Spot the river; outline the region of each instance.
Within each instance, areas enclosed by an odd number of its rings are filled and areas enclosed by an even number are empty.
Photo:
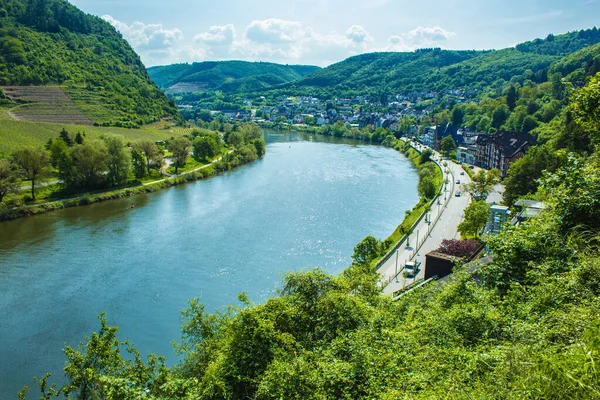
[[[180,338],[180,310],[186,308],[188,299],[200,297],[209,310],[223,309],[228,303],[235,303],[237,294],[245,290],[251,300],[258,302],[275,295],[285,273],[316,266],[336,275],[350,264],[353,247],[367,234],[383,239],[391,233],[418,199],[416,170],[406,158],[391,149],[308,135],[267,133],[267,151],[264,158],[223,175],[150,194],[58,211],[24,219],[0,223],[0,398],[13,399],[24,384],[32,385],[32,377],[53,372],[52,382],[61,382],[65,358],[61,350],[66,344],[75,345],[99,328],[98,315],[106,310],[109,324],[120,326],[119,339],[129,338],[144,356],[149,351],[165,355],[169,364],[177,361],[170,342]]]

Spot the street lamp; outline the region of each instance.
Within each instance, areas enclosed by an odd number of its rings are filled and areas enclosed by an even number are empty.
[[[397,249],[396,252],[396,260],[395,275],[396,283],[399,283],[398,278],[398,263],[399,249]]]

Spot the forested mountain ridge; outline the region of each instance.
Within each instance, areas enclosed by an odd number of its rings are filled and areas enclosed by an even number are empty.
[[[297,80],[319,69],[320,67],[304,65],[285,65],[263,62],[229,61],[206,61],[208,62],[176,64],[148,68],[149,74],[159,87],[166,90],[182,83],[195,84],[198,90],[221,90],[228,93],[244,92],[265,89]]]
[[[84,13],[65,0],[4,0],[0,6],[0,85],[60,85],[69,96],[92,121],[101,125],[135,126],[152,122],[165,117],[180,119],[176,109],[150,78],[138,55],[114,28],[107,22],[97,17]]]
[[[459,51],[435,49],[423,49],[412,52],[397,53],[393,52],[371,53],[354,56],[308,75],[297,81],[276,88],[282,93],[301,95],[311,94],[326,97],[380,93],[387,91],[401,92],[430,90],[440,91],[458,88],[480,90],[498,90],[508,83],[527,80],[539,83],[546,80],[548,69],[554,63],[585,49],[591,49],[597,54],[597,48],[589,48],[600,42],[600,30],[593,28],[535,40],[519,44],[513,48],[487,51]]]

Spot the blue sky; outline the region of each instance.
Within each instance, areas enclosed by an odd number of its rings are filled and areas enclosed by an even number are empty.
[[[356,54],[375,51],[410,51],[422,47],[440,47],[448,49],[500,49],[550,34],[590,28],[599,24],[600,0],[399,0],[171,0],[69,0],[85,12],[103,17],[117,28],[140,55],[147,66],[196,61],[231,59],[325,66]]]

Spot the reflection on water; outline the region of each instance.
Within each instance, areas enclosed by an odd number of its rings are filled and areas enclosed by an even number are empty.
[[[200,297],[210,310],[235,302],[238,292],[246,291],[255,302],[274,295],[284,273],[306,267],[318,266],[336,274],[349,264],[353,246],[369,233],[382,239],[391,233],[404,215],[404,211],[416,204],[416,173],[410,162],[392,150],[350,142],[342,146],[337,139],[302,135],[269,133],[267,154],[263,159],[216,178],[175,187],[160,192],[69,209],[0,224],[0,310],[2,317],[0,328],[0,398],[13,398],[22,385],[49,370],[59,380],[64,360],[61,350],[65,344],[74,345],[98,327],[97,314],[106,310],[110,324],[120,325],[120,338],[132,340],[143,354],[150,350],[165,355],[171,364],[176,360],[169,342],[179,338],[180,311],[186,307],[188,298]]]

